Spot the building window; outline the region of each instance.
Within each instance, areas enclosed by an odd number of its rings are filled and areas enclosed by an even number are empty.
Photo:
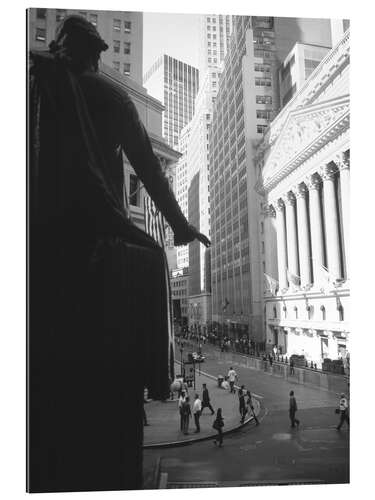
[[[256,103],[259,104],[272,104],[272,96],[261,95],[257,95],[256,98]]]
[[[113,29],[116,31],[120,31],[121,29],[121,20],[119,19],[114,19],[113,22]]]
[[[130,205],[137,206],[138,206],[138,193],[139,195],[138,186],[138,178],[135,174],[130,174],[129,191],[129,201]]]
[[[37,28],[36,30],[36,34],[35,39],[38,41],[45,42],[46,40],[46,29],[42,28]]]
[[[47,9],[36,9],[36,15],[37,19],[40,19],[45,20],[46,18],[47,13]]]
[[[264,223],[265,222],[261,221],[260,226],[261,230],[261,234],[264,234]]]
[[[263,255],[265,252],[265,245],[263,240],[261,243],[261,251]]]
[[[298,319],[298,309],[296,305],[294,308],[295,315],[295,319]]]
[[[124,75],[130,75],[130,63],[124,63],[124,72],[123,70]]]
[[[277,309],[275,305],[273,308],[273,315],[274,319],[277,318]]]
[[[256,117],[259,119],[263,119],[270,120],[271,118],[271,111],[269,110],[256,110]]]
[[[113,61],[113,68],[118,71],[120,71],[120,62],[118,61]]]
[[[287,308],[284,304],[283,309],[284,313],[284,317],[286,320],[287,316]]]
[[[266,125],[257,125],[257,133],[261,134],[265,134],[264,133],[268,126]]]
[[[97,14],[90,14],[90,20],[91,24],[94,24],[92,25],[97,26],[98,17]]]
[[[207,17],[207,22],[211,22],[211,18],[209,17]]]
[[[124,42],[124,54],[130,54],[131,52],[131,43],[129,42]]]
[[[130,34],[131,32],[131,22],[129,21],[124,21],[124,32]]]
[[[119,53],[120,51],[120,41],[118,40],[114,40],[113,43],[113,49],[114,53]]]
[[[60,22],[61,21],[66,17],[67,11],[62,9],[57,9],[56,12],[56,22]]]

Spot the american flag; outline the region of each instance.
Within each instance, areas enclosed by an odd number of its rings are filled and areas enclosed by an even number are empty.
[[[164,250],[165,247],[165,230],[164,219],[161,213],[154,203],[152,199],[147,195],[144,199],[144,208],[145,228],[145,232],[151,236]]]

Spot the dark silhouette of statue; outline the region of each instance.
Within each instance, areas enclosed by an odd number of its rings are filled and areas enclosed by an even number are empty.
[[[168,280],[165,253],[153,239],[133,224],[124,201],[123,150],[154,201],[174,231],[176,245],[188,243],[196,238],[208,247],[210,241],[186,221],[164,175],[133,103],[124,89],[97,71],[100,53],[108,48],[94,26],[79,16],[66,17],[48,52],[30,53],[30,85],[28,99],[29,152],[28,171],[29,204],[28,249],[28,490],[34,492],[140,489],[142,484],[143,392],[146,385],[152,398],[163,398],[169,395],[169,381],[173,376],[173,348],[170,330]]]

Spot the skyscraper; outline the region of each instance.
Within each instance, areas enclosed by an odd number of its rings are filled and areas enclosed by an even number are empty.
[[[194,114],[194,101],[198,91],[199,85],[199,73],[197,69],[189,65],[167,55],[161,55],[144,75],[144,84],[151,95],[160,101],[164,105],[163,120],[163,135],[168,145],[179,151],[182,147],[179,143],[181,129],[189,123]],[[169,265],[173,270],[177,265],[177,251],[173,246],[173,235],[171,228],[167,227],[166,231],[167,253]],[[179,201],[180,194],[176,184],[176,170],[171,174],[172,180],[172,187]]]
[[[29,22],[28,42],[30,49],[47,49],[49,43],[55,38],[57,25],[67,16],[73,14],[80,15],[84,17],[96,26],[102,37],[110,47],[101,54],[101,61],[108,66],[124,75],[129,76],[139,84],[142,84],[143,44],[143,14],[139,12],[111,11],[60,9],[32,8],[28,10]]]
[[[255,342],[264,341],[263,320],[263,305],[261,281],[263,277],[263,248],[259,240],[260,200],[254,189],[258,174],[253,161],[253,147],[262,137],[265,130],[280,108],[278,68],[297,41],[331,47],[330,20],[236,16],[233,25],[233,32],[228,53],[225,59],[213,115],[210,143],[210,191],[212,252],[211,259],[212,281],[212,308],[213,320],[220,329],[231,336],[246,335]]]
[[[194,100],[197,94],[199,87],[199,74],[198,69],[194,67],[167,55],[162,55],[157,60],[145,74],[143,80],[145,86],[151,95],[162,102],[165,108],[163,115],[163,136],[170,146],[178,149],[179,145],[179,135],[182,128],[192,119],[194,112]]]

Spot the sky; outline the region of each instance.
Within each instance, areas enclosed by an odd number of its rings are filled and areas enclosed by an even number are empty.
[[[144,12],[143,21],[143,74],[147,71],[159,56],[164,53],[196,67],[198,66],[199,52],[198,45],[199,35],[199,16],[195,14],[178,14],[150,13]]]

